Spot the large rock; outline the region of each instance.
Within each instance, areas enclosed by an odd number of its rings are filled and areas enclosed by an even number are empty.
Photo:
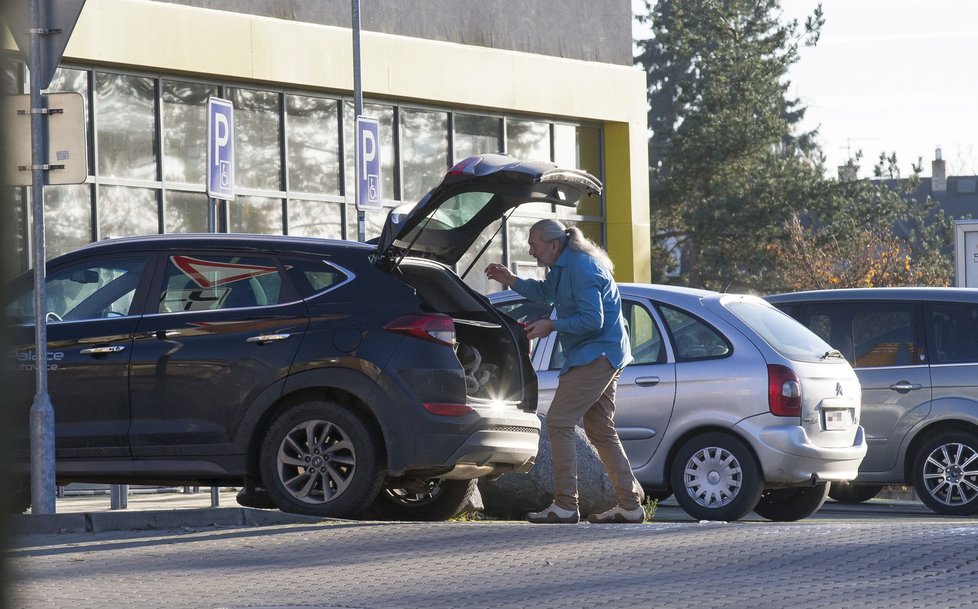
[[[506,474],[493,481],[480,479],[479,488],[484,506],[483,512],[489,516],[508,519],[524,519],[527,512],[540,510],[550,505],[553,499],[553,484],[552,480],[553,464],[550,442],[544,424],[537,459],[532,469],[527,474]],[[617,503],[613,488],[597,452],[580,427],[575,427],[578,467],[579,506],[582,516],[603,511]]]

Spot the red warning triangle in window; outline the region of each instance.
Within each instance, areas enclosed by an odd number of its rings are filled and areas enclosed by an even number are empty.
[[[188,256],[171,256],[172,263],[189,277],[199,286],[203,288],[210,288],[249,278],[278,272],[277,268],[273,266],[250,265],[211,261],[193,258]]]

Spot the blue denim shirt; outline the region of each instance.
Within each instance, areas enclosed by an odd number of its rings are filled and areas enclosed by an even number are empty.
[[[565,248],[557,259],[544,280],[517,278],[512,286],[513,290],[532,300],[555,305],[557,314],[554,325],[566,359],[560,374],[567,372],[571,367],[589,364],[604,354],[615,369],[624,368],[631,360],[629,340],[621,308],[621,300],[617,285],[608,270],[589,254]]]

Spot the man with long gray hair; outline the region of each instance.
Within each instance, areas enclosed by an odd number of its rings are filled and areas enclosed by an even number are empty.
[[[503,265],[492,263],[485,270],[486,275],[532,300],[555,305],[557,318],[532,321],[527,328],[529,339],[542,338],[556,330],[565,358],[557,389],[545,421],[552,448],[554,503],[542,511],[528,513],[527,520],[534,523],[577,523],[579,519],[575,425],[583,417],[585,433],[596,448],[615,489],[618,504],[607,511],[589,516],[589,522],[643,522],[645,515],[642,505],[643,491],[632,473],[614,425],[615,395],[620,372],[631,360],[629,339],[621,309],[621,297],[612,275],[613,263],[605,252],[575,227],[568,228],[551,218],[534,223],[529,232],[529,254],[548,270],[545,280],[518,278]]]

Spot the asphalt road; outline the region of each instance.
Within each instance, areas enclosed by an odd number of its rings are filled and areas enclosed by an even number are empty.
[[[796,523],[774,523],[752,518],[736,523],[694,522],[673,506],[661,506],[654,522],[642,525],[533,525],[513,522],[394,523],[336,521],[268,526],[189,527],[176,530],[20,535],[6,554],[12,592],[11,607],[52,608],[160,607],[210,609],[301,607],[360,609],[401,608],[634,607],[675,608],[804,607],[809,608],[978,607],[973,585],[978,581],[978,518],[940,518],[916,503],[875,501],[854,508],[830,503],[811,519]]]

